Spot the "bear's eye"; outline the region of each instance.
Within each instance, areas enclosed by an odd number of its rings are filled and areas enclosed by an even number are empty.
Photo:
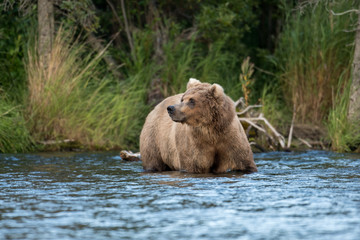
[[[190,98],[188,103],[190,106],[194,106],[195,104],[195,100],[192,98]]]

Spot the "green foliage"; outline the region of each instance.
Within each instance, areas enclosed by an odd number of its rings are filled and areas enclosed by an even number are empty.
[[[21,105],[17,105],[11,104],[3,95],[0,98],[0,153],[8,153],[25,152],[30,151],[34,149],[34,145],[31,137],[29,132],[26,127],[25,121],[22,114],[21,109]],[[0,94],[4,94],[3,93],[0,88]]]
[[[291,120],[289,116],[290,116],[288,109],[284,106],[283,101],[280,97],[281,95],[281,91],[279,87],[280,86],[274,85],[271,86],[267,85],[265,86],[264,86],[260,100],[262,107],[262,112],[264,115],[269,121],[271,123],[275,126],[276,126],[278,130],[286,130],[285,128],[290,124],[288,124]]]
[[[356,147],[360,145],[360,126],[354,123],[349,122],[347,116],[349,102],[350,90],[350,82],[341,75],[338,89],[336,93],[336,98],[332,107],[329,113],[328,118],[326,124],[328,135],[331,141],[331,147],[334,151],[345,152],[353,151],[352,147]]]
[[[253,7],[257,5],[257,1],[245,0],[239,1],[233,0],[231,1],[207,1],[201,5],[201,10],[196,16],[196,24],[199,30],[200,36],[206,41],[210,43],[214,43],[219,41],[224,42],[228,50],[238,52],[238,53],[246,51],[244,44],[241,40],[245,34],[249,33],[252,28],[257,25],[256,18],[256,14],[252,11]]]
[[[226,93],[234,99],[238,99],[241,94],[241,86],[238,80],[238,76],[240,72],[238,65],[239,61],[238,62],[237,54],[230,52],[224,50],[224,42],[218,41],[217,43],[210,45],[208,51],[203,52],[199,57],[195,59],[196,63],[195,72],[199,74],[195,76],[201,80],[201,81],[213,83],[217,83],[224,87]]]
[[[131,147],[136,146],[139,127],[144,117],[142,113],[147,108],[143,105],[144,91],[137,82],[141,73],[132,77],[120,85],[116,85],[110,78],[101,78],[104,74],[99,64],[103,56],[104,52],[98,54],[85,52],[85,45],[74,41],[70,33],[60,28],[54,41],[48,69],[42,68],[35,53],[35,49],[29,51],[27,63],[27,72],[29,84],[29,98],[27,102],[27,113],[30,131],[36,140],[63,139],[72,139],[85,146],[98,148]]]
[[[345,78],[349,78],[351,67],[349,60],[352,58],[353,47],[349,47],[354,41],[354,34],[350,33],[344,33],[344,30],[353,28],[357,16],[352,15],[334,16],[327,10],[331,9],[337,12],[341,12],[353,8],[353,1],[341,1],[335,2],[321,1],[315,6],[308,7],[294,14],[289,12],[286,26],[280,37],[279,43],[276,50],[277,66],[280,70],[279,78],[280,77],[285,99],[289,107],[293,107],[297,110],[298,121],[305,122],[310,122],[320,124],[322,120],[326,117],[331,106],[333,97],[332,95],[333,89],[337,89],[340,76]]]
[[[86,31],[91,32],[95,32],[99,27],[99,19],[96,15],[94,6],[91,0],[72,1],[68,0],[64,0],[59,3],[59,7],[62,11],[67,17],[65,19],[68,23],[68,25],[73,26],[77,24],[78,24],[83,27]]]
[[[161,75],[165,83],[163,88],[163,92],[165,96],[169,96],[180,92],[185,90],[186,82],[191,76],[192,72],[192,68],[194,65],[194,57],[196,53],[196,48],[194,40],[187,41],[183,41],[177,44],[172,39],[164,48],[165,60],[164,64],[161,68]]]
[[[24,49],[26,49],[27,36],[27,30],[31,22],[31,16],[21,17],[18,15],[17,11],[11,9],[7,11],[0,10],[0,73],[0,87],[7,93],[7,97],[21,104],[24,92],[26,89],[25,73],[23,61]]]
[[[252,63],[250,63],[250,57],[247,57],[243,62],[241,65],[241,72],[239,78],[242,87],[242,91],[244,95],[245,103],[247,105],[248,105],[251,91],[250,92],[250,88],[254,81],[252,78],[254,71],[254,64]]]
[[[189,39],[183,39],[179,38],[179,26],[169,22],[165,22],[167,31],[166,34],[167,41],[162,48],[163,54],[160,60],[154,58],[154,33],[147,29],[137,31],[133,34],[135,53],[133,58],[129,58],[128,55],[123,55],[122,60],[125,64],[125,68],[126,73],[129,77],[138,72],[147,72],[142,80],[143,86],[148,86],[153,79],[161,78],[161,91],[165,97],[176,94],[185,90],[186,84],[190,77],[198,78],[202,81],[211,83],[216,82],[222,85],[230,96],[237,98],[241,95],[241,86],[233,84],[238,82],[236,75],[240,74],[236,64],[237,62],[236,55],[230,52],[224,51],[224,43],[220,41],[211,45],[208,51],[204,51],[201,44],[196,41],[197,37],[196,33]]]
[[[36,26],[36,5],[28,1],[7,1],[13,8],[2,9],[0,19],[0,86],[7,95],[0,104],[0,151],[27,151],[32,145],[30,135],[37,141],[56,139],[73,139],[86,146],[107,148],[124,147],[137,148],[139,135],[145,118],[151,108],[148,103],[152,91],[160,91],[164,97],[184,91],[189,78],[194,77],[206,82],[218,83],[224,87],[226,93],[235,100],[244,95],[247,102],[257,102],[260,97],[265,116],[280,129],[290,122],[290,109],[296,108],[298,122],[326,123],[335,150],[351,150],[351,142],[357,143],[357,138],[348,129],[354,126],[346,122],[346,88],[350,74],[354,35],[343,31],[352,28],[358,17],[354,14],[333,17],[329,10],[340,12],[356,7],[356,1],[318,1],[313,5],[311,0],[294,8],[290,1],[259,0],[201,1],[181,0],[148,1],[124,1],[131,39],[127,37],[123,22],[125,18],[119,1],[83,0],[54,2],[57,21],[70,29],[78,29],[73,35],[61,28],[54,42],[51,62],[48,69],[43,69],[39,64],[33,39],[37,34],[30,25]],[[86,35],[90,33],[107,43],[117,34],[109,49],[99,54],[85,44]],[[120,80],[108,73],[103,58],[106,53],[119,62]],[[22,131],[13,138],[4,138],[14,126]],[[29,10],[28,15],[20,16],[18,11],[25,2]],[[245,56],[250,56],[256,67],[248,61],[241,64]],[[277,39],[275,54],[272,55],[273,47],[259,45],[273,45]],[[280,38],[276,37],[281,26]],[[23,143],[22,149],[17,143]],[[270,72],[277,72],[275,77]]]

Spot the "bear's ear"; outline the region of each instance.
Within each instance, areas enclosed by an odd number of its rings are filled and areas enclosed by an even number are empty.
[[[190,78],[188,83],[187,84],[187,90],[191,88],[197,87],[196,86],[201,84],[202,83],[198,80],[194,78]]]
[[[224,92],[223,88],[219,85],[215,83],[211,85],[211,89],[210,90],[212,94],[215,98],[219,100],[223,98],[224,94]]]

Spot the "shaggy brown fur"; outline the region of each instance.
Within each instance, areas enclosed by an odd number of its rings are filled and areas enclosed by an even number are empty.
[[[243,129],[239,121],[236,116],[234,104],[230,98],[224,94],[223,88],[217,84],[202,83],[195,79],[190,79],[187,85],[187,91],[183,94],[172,96],[161,102],[148,116],[144,125],[140,138],[140,152],[144,170],[151,171],[181,170],[194,173],[220,173],[232,170],[236,170],[248,173],[257,171],[250,146]]]

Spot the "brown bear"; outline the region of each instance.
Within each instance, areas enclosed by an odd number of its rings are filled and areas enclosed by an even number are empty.
[[[234,102],[225,94],[223,88],[217,84],[202,83],[196,79],[190,78],[185,93],[169,97],[159,103],[147,117],[140,136],[140,150],[143,167],[145,171],[159,171],[178,170],[193,173],[221,173],[234,170],[246,173],[256,172],[257,168],[253,158],[253,154],[243,128],[236,116]]]

